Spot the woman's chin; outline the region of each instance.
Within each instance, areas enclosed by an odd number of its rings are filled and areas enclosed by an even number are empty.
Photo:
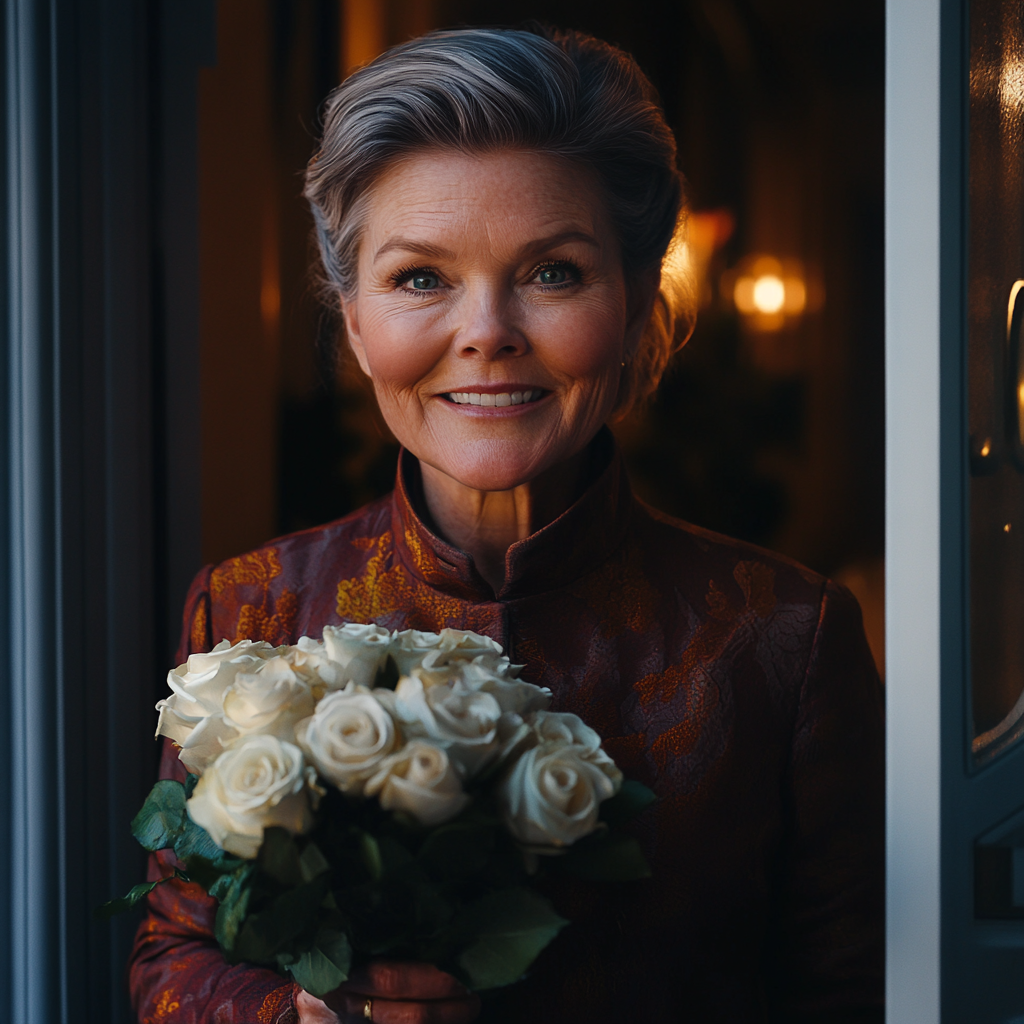
[[[479,491],[508,491],[531,482],[547,469],[561,460],[557,456],[544,458],[544,454],[529,449],[524,450],[515,445],[489,442],[465,445],[455,452],[445,453],[447,457],[422,459],[433,468],[464,487]]]
[[[487,492],[508,491],[531,482],[539,473],[526,470],[515,471],[508,468],[468,467],[460,466],[441,470],[462,486],[474,490]]]

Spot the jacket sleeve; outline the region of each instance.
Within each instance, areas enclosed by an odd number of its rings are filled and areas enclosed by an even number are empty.
[[[159,886],[149,895],[147,913],[138,931],[129,963],[129,978],[133,1006],[140,1022],[167,1024],[296,1024],[299,1020],[294,1001],[299,987],[272,971],[243,964],[228,965],[214,937],[213,925],[218,904],[198,886],[174,879]],[[210,566],[196,576],[186,602],[178,661],[183,662],[189,654],[210,649]],[[185,773],[173,744],[165,738],[159,776],[184,781]],[[175,862],[172,851],[163,851],[149,857],[148,880],[172,874]]]
[[[774,1019],[791,1022],[883,1021],[884,967],[884,731],[882,687],[864,636],[859,606],[846,589],[829,583],[824,591],[819,620],[799,698],[784,796],[788,836],[782,859],[775,970],[767,972],[776,982]]]

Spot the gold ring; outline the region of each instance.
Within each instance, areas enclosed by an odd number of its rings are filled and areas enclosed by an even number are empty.
[[[373,1019],[372,1012],[372,998],[367,998],[364,1004],[363,1011],[363,1017],[370,1022]]]

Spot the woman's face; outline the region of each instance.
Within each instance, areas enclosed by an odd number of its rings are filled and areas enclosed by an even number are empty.
[[[610,414],[616,402],[622,362],[635,346],[648,317],[658,282],[627,290],[618,245],[595,174],[555,157],[521,150],[477,155],[429,150],[394,165],[377,184],[371,196],[360,247],[357,292],[344,306],[348,337],[363,370],[371,379],[384,417],[398,440],[418,458],[469,488],[490,491],[514,488],[583,450]]]

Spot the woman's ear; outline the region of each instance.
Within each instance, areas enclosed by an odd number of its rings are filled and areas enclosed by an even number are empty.
[[[654,304],[658,296],[661,279],[661,267],[656,267],[634,279],[628,286],[627,299],[627,318],[624,349],[625,358],[627,362],[635,355],[641,339],[652,315]]]
[[[360,333],[358,311],[358,302],[357,298],[349,300],[342,298],[340,301],[347,341],[351,348],[362,371],[367,377],[373,379]]]

